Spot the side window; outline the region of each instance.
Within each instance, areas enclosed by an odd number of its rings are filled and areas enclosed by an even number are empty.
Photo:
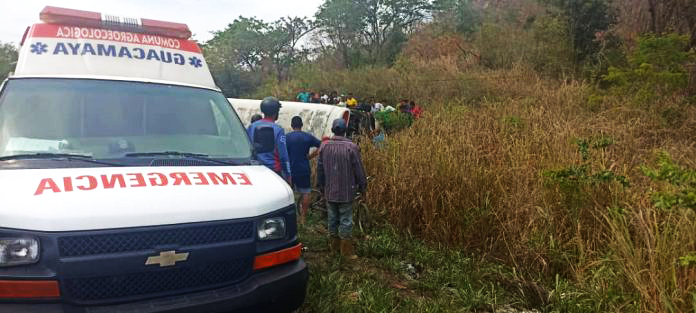
[[[230,123],[225,116],[221,110],[212,99],[209,102],[211,109],[213,113],[219,136],[226,137],[232,137],[232,131]]]

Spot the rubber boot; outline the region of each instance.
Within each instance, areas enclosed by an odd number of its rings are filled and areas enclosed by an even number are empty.
[[[352,240],[348,239],[342,239],[340,242],[340,248],[342,257],[346,259],[347,260],[355,260],[359,257],[354,253],[354,249]]]
[[[340,252],[340,247],[341,241],[339,237],[337,236],[331,236],[329,242],[329,249],[331,253],[336,253]]]

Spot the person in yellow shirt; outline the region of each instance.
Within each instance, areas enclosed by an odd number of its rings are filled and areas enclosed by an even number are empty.
[[[350,108],[354,109],[357,108],[358,103],[356,99],[353,97],[352,93],[349,93],[348,96],[346,103],[347,107]]]

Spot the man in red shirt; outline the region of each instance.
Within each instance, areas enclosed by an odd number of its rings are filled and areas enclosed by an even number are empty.
[[[423,112],[423,110],[420,106],[416,105],[415,101],[411,101],[410,104],[411,112],[412,116],[416,119],[420,118]]]

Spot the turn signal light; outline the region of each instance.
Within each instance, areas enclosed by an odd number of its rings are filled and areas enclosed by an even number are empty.
[[[282,250],[266,254],[260,255],[255,258],[254,265],[254,270],[258,270],[275,266],[283,264],[300,259],[303,245],[301,244],[296,245],[296,246]]]
[[[60,297],[60,293],[59,286],[57,281],[16,281],[0,280],[0,298],[11,299],[42,298],[56,298]]]

